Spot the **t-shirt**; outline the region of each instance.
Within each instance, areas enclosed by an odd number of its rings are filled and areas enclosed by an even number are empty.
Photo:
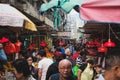
[[[59,63],[60,62],[55,62],[49,66],[46,76],[46,80],[49,80],[49,78],[52,74],[59,73],[58,67]]]
[[[60,73],[56,73],[56,74],[51,75],[51,79],[49,80],[61,80],[59,79],[60,77]],[[71,76],[70,76],[65,80],[77,80]]]
[[[41,80],[45,80],[46,79],[46,75],[48,68],[53,62],[51,59],[47,58],[43,58],[43,59],[39,61],[38,66],[39,69],[42,69],[42,75]]]
[[[75,54],[74,52],[72,59],[75,60],[76,60],[79,55],[79,53],[77,51]]]
[[[34,79],[31,75],[25,80],[37,80],[35,79]]]
[[[99,74],[99,77],[94,80],[104,80],[104,78],[102,74]]]

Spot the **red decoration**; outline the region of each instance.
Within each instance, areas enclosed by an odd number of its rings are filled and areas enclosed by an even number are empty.
[[[16,53],[16,49],[14,44],[10,42],[8,42],[5,46],[5,48],[4,49],[6,54],[11,54]]]
[[[35,46],[34,42],[33,44],[32,42],[28,47],[29,50],[33,50]]]
[[[108,39],[108,42],[105,42],[104,45],[106,47],[115,47],[116,46],[114,42],[111,41],[111,39]]]
[[[15,45],[20,47],[20,46],[23,44],[19,41],[15,43]]]
[[[10,40],[8,38],[4,37],[2,37],[2,39],[0,41],[2,43],[8,42]]]
[[[0,43],[2,43],[2,40],[0,40]]]
[[[20,46],[23,44],[19,41],[18,40],[15,44],[17,54],[18,53],[19,53],[21,49],[20,50]]]
[[[92,49],[88,49],[86,50],[90,53],[88,54],[91,55],[96,56],[97,55],[96,52],[97,54],[96,50]]]
[[[108,51],[108,50],[103,44],[98,48],[98,52],[103,52],[104,53]]]
[[[107,47],[115,47],[116,46],[114,42],[111,41],[110,36],[110,31],[111,27],[109,23],[109,37],[108,42],[105,42],[104,46]]]
[[[48,45],[44,42],[41,42],[40,46],[42,47],[46,47]]]

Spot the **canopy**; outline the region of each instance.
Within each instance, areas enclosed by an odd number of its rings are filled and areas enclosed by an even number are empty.
[[[35,24],[28,18],[23,14],[15,8],[11,6],[8,4],[0,4],[0,25],[2,26],[6,26],[19,27],[23,27],[24,25],[25,29],[26,29],[34,31],[37,31]],[[25,25],[24,23],[25,21]]]
[[[83,20],[92,21],[104,22],[109,23],[120,23],[120,0],[87,0],[81,5],[80,10],[80,15]]]
[[[50,2],[42,4],[39,11],[42,12],[48,11],[47,10],[52,8],[55,7],[63,9],[64,11],[68,13],[76,6],[78,6],[82,4],[84,0],[51,0]]]

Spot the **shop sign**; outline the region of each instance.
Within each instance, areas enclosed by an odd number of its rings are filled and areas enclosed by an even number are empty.
[[[57,32],[58,36],[63,36],[70,37],[71,33],[72,32]]]

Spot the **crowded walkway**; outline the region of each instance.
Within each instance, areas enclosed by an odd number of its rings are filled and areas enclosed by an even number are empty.
[[[4,65],[0,65],[1,66],[0,73],[0,80],[59,80],[57,79],[62,80],[109,80],[108,77],[110,75],[107,75],[110,67],[113,67],[113,65],[117,65],[119,60],[117,62],[113,62],[112,59],[115,61],[114,58],[108,56],[110,56],[110,53],[117,58],[119,56],[118,51],[120,49],[114,49],[117,50],[113,52],[109,51],[105,57],[104,55],[104,58],[103,58],[97,55],[97,53],[93,52],[96,54],[90,54],[90,51],[87,50],[91,48],[86,45],[80,44],[69,45],[68,43],[63,43],[65,44],[59,44],[51,49],[49,50],[47,47],[47,45],[43,46],[44,45],[41,45],[39,50],[38,48],[33,49],[21,50],[17,56],[17,59],[15,59],[16,57],[13,58],[9,60],[9,56],[8,58],[7,55],[5,55],[4,51],[0,52],[4,55],[0,57],[1,61],[5,61],[1,63]],[[114,78],[111,80],[120,80],[118,79],[114,79],[115,78],[120,75],[115,75],[117,76],[111,77]],[[1,48],[0,50],[2,50],[3,46],[1,43]],[[117,70],[118,67],[116,66],[114,71]],[[106,60],[106,63],[104,59],[105,58]],[[110,58],[111,62],[108,59]],[[99,59],[103,59],[104,60],[99,60]],[[91,53],[93,53],[92,50]],[[107,69],[108,71],[106,71]],[[113,53],[115,54],[112,54]],[[117,54],[117,57],[116,55]],[[105,78],[107,79],[104,79]]]

